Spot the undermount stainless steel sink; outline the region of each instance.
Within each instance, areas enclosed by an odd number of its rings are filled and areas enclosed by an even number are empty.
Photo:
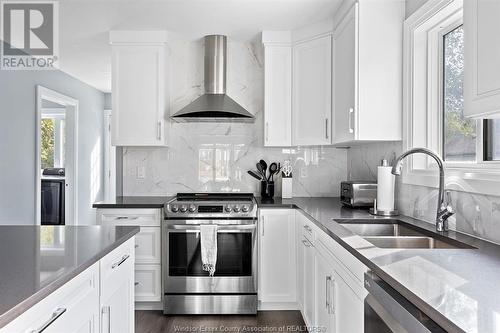
[[[451,244],[447,242],[441,241],[431,237],[418,237],[404,236],[402,237],[364,237],[364,239],[377,247],[382,248],[417,248],[421,249],[456,248],[462,248],[462,247]]]
[[[335,220],[345,228],[349,230],[353,233],[362,237],[375,246],[380,248],[433,249],[450,249],[467,248],[472,249],[473,247],[467,244],[439,235],[433,233],[427,230],[411,225],[399,220],[387,220],[380,222],[373,220]]]

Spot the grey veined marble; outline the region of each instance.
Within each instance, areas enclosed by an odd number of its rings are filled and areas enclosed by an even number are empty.
[[[290,149],[272,148],[264,148],[264,123],[263,119],[264,93],[263,50],[260,41],[243,43],[228,39],[228,52],[227,93],[256,117],[254,124],[193,123],[170,123],[168,148],[125,148],[123,155],[123,196],[139,196],[143,195],[162,196],[174,195],[179,192],[211,191],[259,193],[259,182],[247,174],[247,170],[255,168],[255,163],[264,158],[269,163],[274,161],[283,163],[284,159],[291,159],[294,169],[293,192],[295,196],[338,196],[340,181],[345,180],[347,176],[346,166],[347,150],[330,147],[302,147]],[[189,42],[181,40],[175,40],[168,44],[172,56],[171,80],[171,111],[173,114],[203,93],[203,49],[202,41]],[[145,176],[142,180],[137,178],[138,168],[145,169]],[[280,185],[278,180],[276,194],[280,195]]]
[[[460,191],[451,191],[452,197],[452,204],[456,214],[449,219],[450,228],[468,234],[498,243],[500,243],[500,197]],[[363,179],[376,180],[376,170],[382,158],[391,159],[402,152],[402,143],[397,142],[393,143],[372,143],[350,148],[347,156],[348,172],[352,179]],[[434,223],[435,219],[437,200],[437,188],[426,187],[402,183],[401,177],[398,177],[396,187],[396,204],[398,209],[406,215],[429,222]]]

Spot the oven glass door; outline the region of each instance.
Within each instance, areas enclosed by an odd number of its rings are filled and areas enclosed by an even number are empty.
[[[240,232],[228,232],[220,229],[217,236],[217,259],[214,277],[243,277],[252,275],[253,257],[252,249],[253,247],[253,235],[252,231]],[[201,250],[200,233],[196,231],[190,231],[186,232],[168,232],[168,275],[172,277],[207,277],[209,272],[202,270]]]

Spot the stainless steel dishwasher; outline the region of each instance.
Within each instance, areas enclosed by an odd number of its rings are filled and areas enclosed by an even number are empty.
[[[395,332],[400,333],[447,332],[391,287],[372,272],[365,273],[364,284],[369,293],[364,302],[364,317],[365,333],[390,333]]]

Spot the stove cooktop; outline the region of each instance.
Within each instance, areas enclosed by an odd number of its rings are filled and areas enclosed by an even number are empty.
[[[253,193],[178,193],[176,197],[165,205],[165,219],[257,219],[257,205]]]

